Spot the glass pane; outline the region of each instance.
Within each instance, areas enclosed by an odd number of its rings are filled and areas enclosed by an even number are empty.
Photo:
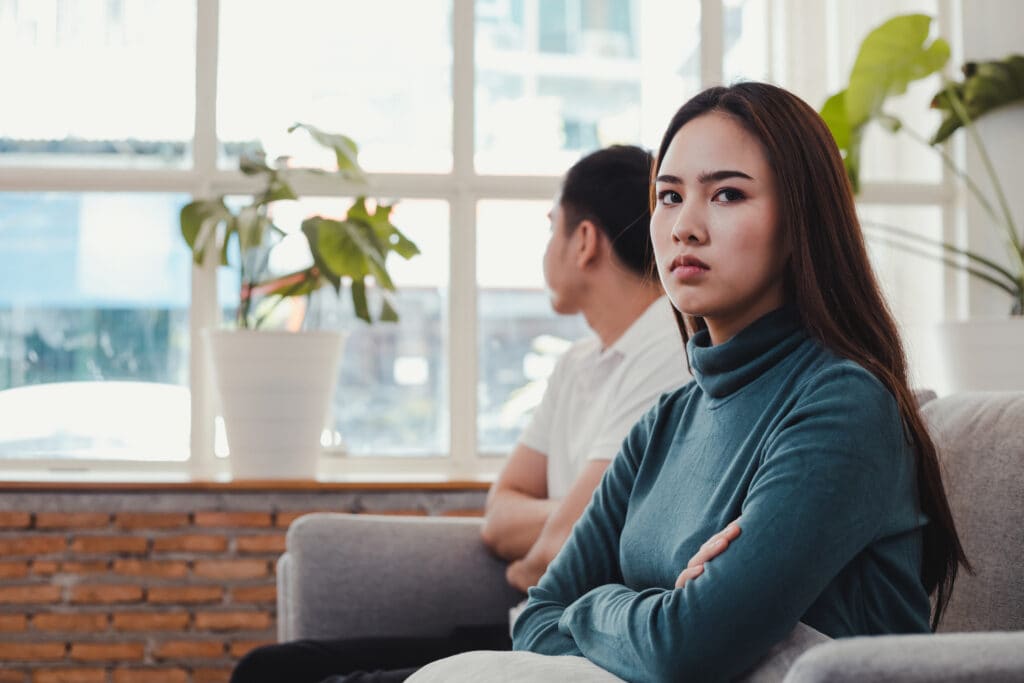
[[[938,377],[941,371],[937,359],[930,355],[934,350],[935,324],[943,320],[945,315],[944,280],[947,271],[940,261],[913,253],[896,245],[904,245],[931,253],[936,250],[897,235],[885,226],[889,226],[934,240],[942,239],[942,208],[935,206],[910,206],[900,207],[871,205],[859,207],[859,213],[868,241],[869,251],[873,265],[894,316],[902,329],[912,373],[918,380],[918,385],[936,387],[927,384],[930,378]]]
[[[52,457],[148,460],[186,460],[189,452],[188,323],[190,256],[180,237],[177,212],[188,197],[168,194],[38,193],[0,193],[0,356],[0,453],[0,457]]]
[[[308,302],[303,298],[291,299],[277,307],[267,323],[271,327],[322,329],[339,329],[347,332],[336,395],[324,443],[353,455],[446,455],[449,441],[446,328],[447,311],[449,215],[447,202],[435,200],[399,200],[392,214],[392,222],[420,248],[421,253],[407,261],[392,253],[386,265],[397,287],[399,322],[368,325],[355,317],[347,286],[338,298],[329,287],[316,292]],[[273,274],[286,274],[312,264],[305,237],[301,233],[301,221],[310,215],[343,218],[352,200],[333,198],[305,198],[299,201],[273,204],[273,220],[287,235],[273,250],[269,265]],[[226,323],[233,320],[238,292],[234,290],[223,300]],[[378,312],[381,300],[370,291],[370,309]]]
[[[0,64],[16,67],[0,69],[0,92],[4,93],[3,115],[0,119],[0,165],[151,167],[182,166],[188,161],[194,124],[196,1],[128,0],[101,2],[94,0],[35,0],[0,2]]]
[[[584,153],[615,142],[656,146],[673,112],[699,88],[700,0],[564,0],[539,2],[527,0],[476,0],[476,169],[483,173],[560,174]]]
[[[260,140],[271,158],[288,154],[302,165],[329,164],[331,158],[301,134],[288,135],[286,129],[297,120],[352,137],[360,145],[360,162],[367,170],[397,172],[445,172],[451,169],[451,0],[379,0],[375,2],[338,2],[334,0],[294,0],[289,3],[246,0],[221,0],[219,69],[218,124],[222,167],[235,167],[240,148]],[[265,37],[273,44],[254,50],[256,37]]]
[[[741,80],[767,81],[770,75],[770,58],[768,40],[768,35],[770,24],[767,0],[723,0],[723,82],[728,84]]]
[[[550,232],[547,215],[551,202],[521,201],[483,201],[478,204],[477,219],[478,342],[479,356],[478,405],[478,450],[485,454],[508,454],[546,389],[548,378],[558,357],[571,342],[589,333],[582,316],[559,316],[551,310],[544,283],[542,261]]]
[[[893,135],[876,124],[870,124],[866,132],[862,150],[861,181],[866,182],[901,181],[906,182],[939,182],[941,178],[941,160],[936,151],[913,139],[906,133]],[[862,40],[871,30],[898,14],[917,12],[933,16],[931,39],[936,37],[938,8],[938,0],[865,0],[857,3],[832,3],[835,13],[832,18],[837,34],[836,48],[841,82],[831,87],[830,94],[846,84]],[[906,127],[926,139],[937,130],[941,118],[937,111],[931,110],[929,106],[932,96],[941,88],[940,76],[935,75],[910,85],[906,94],[892,98],[885,104],[885,111],[898,117]]]

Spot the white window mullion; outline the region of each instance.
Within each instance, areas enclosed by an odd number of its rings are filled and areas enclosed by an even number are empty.
[[[472,191],[474,176],[474,79],[475,75],[474,50],[474,0],[454,0],[452,36],[453,160],[454,192],[452,196],[448,299],[448,348],[451,470],[454,474],[472,471],[476,457],[476,432],[477,414],[476,393],[477,371],[476,271],[475,196]]]
[[[701,0],[701,46],[700,59],[701,89],[722,84],[723,75],[723,17],[722,0]]]
[[[216,396],[206,357],[203,329],[215,329],[219,321],[216,280],[219,255],[216,250],[209,250],[202,266],[192,268],[192,292],[190,308],[190,340],[191,456],[188,470],[195,478],[208,478],[222,472],[226,465],[214,455],[214,423]],[[193,192],[202,196],[210,196],[217,165],[217,141],[216,120],[219,1],[215,0],[198,0],[196,31],[196,96],[193,159],[196,182]]]

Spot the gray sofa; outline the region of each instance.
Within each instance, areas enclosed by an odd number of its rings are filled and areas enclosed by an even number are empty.
[[[1024,681],[1024,393],[975,393],[953,395],[925,403],[923,412],[938,445],[951,504],[965,548],[977,572],[972,577],[962,573],[938,635],[850,638],[815,646],[796,660],[785,679],[786,683],[816,683],[828,681]],[[504,583],[504,564],[487,553],[479,539],[479,520],[460,518],[399,518],[325,513],[304,516],[292,524],[278,570],[278,639],[438,634],[458,625],[501,623],[521,596]]]

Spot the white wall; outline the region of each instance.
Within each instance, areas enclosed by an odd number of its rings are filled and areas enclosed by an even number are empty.
[[[1013,53],[1024,54],[1024,3],[1020,0],[962,0],[963,43],[962,56],[964,61],[1002,58]],[[1024,168],[1024,104],[1019,104],[993,113],[979,121],[978,129],[1000,178],[1019,232],[1024,231],[1024,194],[1021,190]],[[1004,233],[997,231],[984,211],[974,202],[970,202],[967,214],[968,235],[972,246],[1004,262],[1009,260],[1001,238]],[[973,317],[1004,317],[1008,311],[1008,299],[990,286],[971,279],[968,290],[966,313]],[[968,144],[966,158],[969,175],[986,190],[990,188],[982,161],[972,146]],[[965,138],[962,132],[956,137]]]

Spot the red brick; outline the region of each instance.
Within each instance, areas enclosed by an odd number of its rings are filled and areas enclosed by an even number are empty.
[[[0,557],[10,558],[14,556],[31,556],[61,552],[66,548],[66,539],[62,536],[46,536],[32,535],[12,538],[0,538]]]
[[[70,658],[77,661],[118,661],[141,660],[144,656],[144,644],[140,642],[130,643],[96,642],[80,643],[71,644]]]
[[[23,671],[11,669],[4,669],[0,668],[0,683],[25,683],[27,673]]]
[[[142,587],[137,585],[105,584],[85,584],[72,586],[70,602],[74,604],[108,604],[141,602],[143,598]]]
[[[231,597],[233,603],[276,603],[276,586],[272,584],[267,585],[240,587],[232,589]]]
[[[39,613],[32,618],[32,625],[35,630],[55,632],[76,631],[94,632],[107,630],[108,624],[108,618],[106,614],[92,613]]]
[[[120,559],[113,563],[112,571],[117,574],[132,576],[145,576],[165,578],[180,578],[186,576],[188,572],[188,563],[184,561],[153,561],[133,559]]]
[[[60,569],[61,573],[81,575],[83,574],[104,573],[108,573],[110,566],[110,562],[106,560],[99,561],[77,562],[61,562]]]
[[[18,643],[0,643],[0,661],[51,661],[64,659],[66,648],[64,642],[20,642]]]
[[[36,514],[35,527],[41,529],[52,529],[67,528],[71,529],[92,528],[100,528],[108,525],[110,521],[110,513],[88,512],[65,513],[61,512],[44,512]]]
[[[307,514],[311,514],[317,512],[326,512],[326,510],[311,510],[307,511],[278,511],[275,516],[275,526],[282,528],[287,528],[298,518]]]
[[[257,640],[255,641],[235,641],[230,644],[229,652],[232,657],[238,658],[242,657],[255,648],[275,643],[277,641],[271,640]]]
[[[159,512],[155,513],[138,512],[134,513],[120,513],[116,515],[115,520],[117,527],[125,529],[161,529],[185,527],[189,525],[190,521],[188,513],[167,513]]]
[[[483,509],[456,509],[440,512],[441,516],[454,517],[483,517],[484,513]]]
[[[235,612],[196,612],[195,617],[195,628],[201,630],[225,631],[248,630],[262,630],[270,627],[272,622],[269,613],[265,612],[245,611],[237,611]]]
[[[189,614],[185,612],[123,612],[113,614],[113,625],[116,630],[123,631],[176,631],[185,630],[189,622]]]
[[[33,561],[31,564],[31,570],[33,575],[37,577],[49,577],[57,573],[59,568],[58,562],[46,560],[48,561]]]
[[[156,658],[165,659],[205,658],[206,659],[223,657],[224,647],[223,643],[216,641],[194,641],[169,641],[161,643],[156,647],[153,653]]]
[[[269,566],[266,560],[241,559],[243,560],[199,560],[194,563],[193,570],[195,575],[204,578],[227,579],[242,579],[261,578],[269,575]]]
[[[256,535],[240,536],[236,538],[236,548],[239,553],[283,553],[286,549],[286,536],[283,534],[275,534],[271,535]]]
[[[389,516],[426,516],[426,511],[419,509],[400,509],[396,510],[363,510],[360,514],[382,515]]]
[[[19,529],[28,528],[31,524],[31,516],[29,512],[11,511],[0,511],[0,528],[7,529]]]
[[[106,670],[102,668],[62,668],[60,669],[43,669],[35,671],[32,678],[32,683],[106,683],[107,679]]]
[[[12,579],[23,578],[28,575],[29,567],[28,562],[0,562],[0,579]]]
[[[148,589],[148,602],[158,604],[192,604],[221,602],[223,598],[223,589],[219,586],[155,586]]]
[[[0,604],[31,604],[35,603],[43,604],[60,602],[62,590],[61,586],[53,585],[33,584],[30,585],[0,586]]]
[[[224,552],[227,548],[227,539],[223,536],[193,535],[179,535],[155,538],[153,544],[153,550],[157,552]]]
[[[146,669],[116,669],[113,673],[113,683],[187,683],[187,673],[184,669],[176,668],[148,668]]]
[[[192,675],[192,683],[229,683],[231,673],[231,669],[227,668],[198,668],[193,670]]]
[[[228,512],[207,511],[203,512],[196,512],[194,516],[194,524],[199,527],[268,527],[272,525],[271,513],[267,512]]]
[[[7,632],[18,632],[25,631],[27,627],[27,619],[25,615],[21,614],[0,614],[0,633]]]
[[[146,552],[148,545],[148,540],[143,537],[121,536],[81,536],[74,539],[71,545],[71,551],[82,553],[118,553],[141,554]]]

